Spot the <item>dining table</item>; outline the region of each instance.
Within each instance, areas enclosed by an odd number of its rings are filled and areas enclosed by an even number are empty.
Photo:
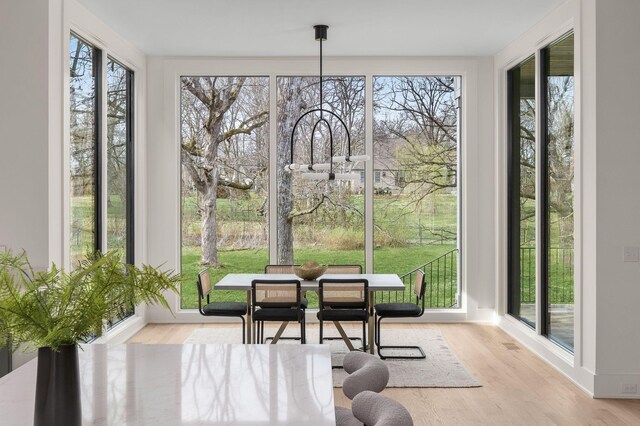
[[[301,291],[319,291],[319,279],[366,279],[368,283],[369,310],[368,337],[369,344],[367,349],[370,353],[374,354],[374,323],[373,319],[375,299],[375,293],[381,291],[405,291],[405,285],[397,274],[325,274],[314,280],[303,280],[294,274],[271,274],[261,273],[257,274],[245,273],[233,273],[225,275],[214,287],[215,290],[227,290],[246,291],[247,295],[248,316],[247,325],[247,342],[252,344],[251,293],[251,284],[253,280],[301,280]],[[350,350],[354,349],[340,324],[334,323],[338,331]],[[281,327],[275,335],[274,343],[282,333],[285,327]]]

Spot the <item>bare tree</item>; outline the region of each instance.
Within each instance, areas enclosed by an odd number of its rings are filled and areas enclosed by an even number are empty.
[[[350,192],[349,183],[307,181],[294,174],[284,171],[283,167],[291,161],[291,134],[295,123],[302,114],[311,109],[319,108],[319,79],[314,77],[287,77],[278,79],[278,216],[278,262],[282,264],[293,263],[294,226],[306,222],[310,225],[314,223],[321,217],[329,217],[332,224],[341,223],[345,220],[345,211],[358,210],[345,202],[344,197]],[[352,137],[352,154],[362,154],[364,150],[364,79],[355,77],[327,77],[324,83],[324,108],[335,112],[345,123]],[[319,114],[311,114],[300,122],[294,142],[294,162],[308,164],[311,160],[311,132]],[[324,126],[320,126],[314,138],[313,159],[315,163],[328,161],[330,154],[330,148],[328,132]],[[327,113],[322,117],[328,120],[333,131],[334,143],[333,147],[334,155],[347,155],[346,133],[337,120]],[[348,172],[353,167],[353,163],[335,164],[335,172]],[[362,218],[362,212],[356,211],[355,216]]]
[[[182,82],[183,90],[191,94],[193,103],[197,106],[198,111],[187,111],[196,121],[202,123],[202,129],[195,128],[183,135],[181,143],[183,167],[203,201],[202,210],[201,240],[202,246],[202,264],[219,267],[218,254],[216,207],[219,187],[233,188],[239,190],[250,190],[254,184],[257,175],[249,176],[239,166],[229,174],[223,166],[220,156],[232,152],[235,144],[240,143],[242,135],[248,135],[265,125],[268,120],[268,110],[244,110],[237,101],[245,89],[246,77],[183,77]]]
[[[396,77],[388,79],[380,79],[376,88],[376,110],[385,112],[386,118],[376,124],[376,131],[382,141],[386,140],[387,162],[396,163],[387,165],[390,169],[403,174],[399,180],[404,187],[411,187],[410,193],[418,204],[428,195],[440,190],[457,187],[457,107],[453,92],[453,77]]]

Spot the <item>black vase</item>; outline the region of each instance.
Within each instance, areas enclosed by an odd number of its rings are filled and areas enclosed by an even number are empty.
[[[67,426],[82,425],[78,355],[77,345],[66,345],[60,347],[57,352],[48,347],[39,348],[38,353],[36,389],[34,421],[34,426]]]

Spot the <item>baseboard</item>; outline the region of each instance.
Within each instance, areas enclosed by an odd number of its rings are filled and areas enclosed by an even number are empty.
[[[391,319],[385,320],[386,322],[411,323],[466,323],[495,324],[495,318],[494,311],[489,309],[478,310],[472,317],[465,311],[458,309],[445,309],[441,310],[426,310],[423,316],[418,318],[398,319]],[[169,315],[165,312],[148,312],[147,317],[148,323],[237,323],[240,319],[233,317],[229,318],[223,317],[206,317],[201,315],[197,309],[182,309],[177,311],[174,315]],[[307,323],[317,323],[317,309],[307,309],[306,316]]]
[[[546,338],[537,334],[536,332],[519,321],[509,316],[500,316],[498,319],[498,326],[525,347],[543,360],[553,368],[559,372],[579,388],[589,395],[595,398],[594,389],[594,381],[595,375],[591,372],[582,367],[574,365],[574,357],[570,354],[553,343]]]
[[[596,374],[594,380],[594,398],[639,399],[640,399],[640,395],[638,392],[640,389],[640,374]],[[624,392],[623,390],[625,385],[635,385],[635,392]]]
[[[23,345],[15,351],[12,355],[12,371],[18,368],[37,357],[37,350],[32,349],[27,351],[24,350],[25,346]]]
[[[145,326],[147,323],[143,316],[134,316],[123,321],[105,334],[94,341],[93,343],[98,343],[121,344],[125,343]]]

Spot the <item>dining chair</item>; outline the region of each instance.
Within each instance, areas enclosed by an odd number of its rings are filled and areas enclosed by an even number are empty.
[[[329,264],[324,274],[362,274],[362,266],[357,264],[350,265],[336,264]]]
[[[324,274],[362,274],[362,266],[358,264],[329,264]],[[324,337],[325,340],[342,340],[342,337]],[[360,337],[354,336],[349,336],[349,340],[362,340]]]
[[[293,267],[296,266],[300,266],[298,265],[287,265],[273,264],[269,264],[267,265],[266,265],[264,270],[265,274],[293,274]]]
[[[414,292],[416,299],[416,303],[381,303],[374,306],[375,311],[374,318],[374,329],[375,343],[377,347],[377,352],[381,359],[424,359],[426,356],[423,350],[420,346],[403,346],[381,345],[381,321],[385,318],[416,318],[420,317],[424,314],[425,306],[425,273],[419,269],[416,273],[414,284]],[[417,350],[420,355],[383,355],[382,349],[403,350]]]
[[[212,289],[209,270],[207,269],[203,269],[198,273],[197,287],[199,299],[198,302],[198,308],[201,315],[206,316],[233,317],[239,317],[242,321],[242,333],[243,343],[245,343],[245,332],[246,324],[244,316],[247,314],[247,304],[243,302],[210,302],[210,294]],[[202,302],[206,297],[206,304],[203,306]]]
[[[252,289],[251,293],[252,297],[252,320],[254,323],[254,341],[262,343],[264,336],[264,322],[281,322],[282,324],[278,332],[274,337],[272,343],[276,343],[279,340],[282,333],[290,321],[295,321],[300,323],[301,343],[306,343],[305,330],[305,320],[304,311],[301,306],[300,281],[295,279],[287,280],[276,280],[258,279],[252,281]]]
[[[271,264],[266,265],[264,270],[265,274],[293,274],[293,267],[299,265],[289,265]],[[308,306],[308,300],[306,297],[306,292],[301,292],[301,307],[304,311]],[[300,337],[292,337],[289,336],[285,337],[280,337],[280,340],[300,340]],[[261,332],[264,337],[264,323],[262,323],[261,326],[262,327]],[[272,340],[273,336],[264,339],[264,341]]]
[[[345,279],[330,279],[319,279],[319,310],[317,314],[319,321],[319,343],[323,344],[323,329],[324,321],[333,321],[337,325],[341,322],[362,322],[362,335],[363,348],[366,348],[366,327],[369,317],[368,306],[369,308],[368,295],[368,280],[363,278]]]

